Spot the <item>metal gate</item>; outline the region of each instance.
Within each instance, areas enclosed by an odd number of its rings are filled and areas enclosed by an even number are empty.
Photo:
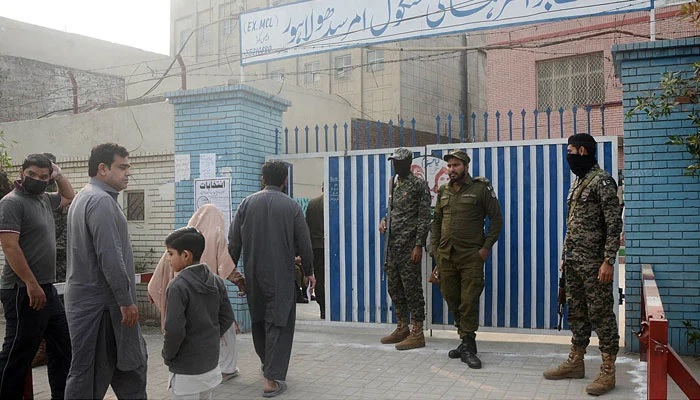
[[[486,327],[554,329],[557,321],[556,304],[558,269],[565,229],[566,199],[572,178],[566,162],[566,139],[550,140],[446,144],[411,148],[416,156],[429,154],[439,157],[451,149],[463,149],[472,159],[469,170],[472,176],[485,176],[491,181],[500,203],[504,219],[503,230],[485,265],[485,289],[481,299],[480,325]],[[274,156],[286,160],[313,157],[324,157],[326,257],[326,312],[332,321],[386,323],[394,321],[393,312],[382,271],[384,238],[378,231],[379,221],[385,213],[391,165],[387,159],[392,149]],[[424,280],[427,309],[426,325],[430,328],[453,323],[437,286],[430,285]],[[617,178],[617,137],[598,137],[598,161],[600,166]],[[424,278],[432,268],[431,257],[424,257]]]

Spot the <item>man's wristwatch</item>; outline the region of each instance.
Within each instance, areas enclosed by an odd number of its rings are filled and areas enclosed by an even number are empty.
[[[614,266],[616,261],[616,258],[614,257],[610,257],[606,258],[606,260],[609,264]]]

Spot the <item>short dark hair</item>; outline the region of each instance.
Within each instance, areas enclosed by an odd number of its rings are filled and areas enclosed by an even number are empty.
[[[193,257],[193,261],[198,262],[200,259],[205,247],[205,238],[196,228],[187,226],[188,227],[179,228],[168,235],[165,240],[165,245],[170,248],[177,250],[180,254],[186,250],[191,252]]]
[[[55,155],[54,154],[49,152],[44,152],[46,153],[43,153],[52,163],[56,163],[57,159]]]
[[[569,136],[567,144],[572,145],[576,147],[584,147],[587,151],[590,156],[595,156],[597,148],[595,138],[588,134],[583,133],[579,134],[576,134]]]
[[[24,159],[21,170],[23,171],[31,166],[36,166],[40,168],[49,168],[49,174],[52,174],[53,170],[51,161],[48,157],[43,154],[36,153],[34,154],[30,154]]]
[[[90,156],[88,163],[88,175],[91,177],[96,177],[99,165],[103,163],[110,167],[114,161],[115,154],[124,158],[129,156],[129,152],[124,147],[114,143],[105,143],[93,147]]]
[[[277,160],[272,160],[264,163],[262,170],[262,174],[266,185],[277,186],[282,186],[282,185],[287,177],[288,172],[286,164],[284,162]]]

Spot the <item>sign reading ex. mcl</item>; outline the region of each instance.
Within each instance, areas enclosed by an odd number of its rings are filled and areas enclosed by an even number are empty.
[[[596,15],[636,11],[650,9],[652,5],[651,0],[352,0],[312,0],[244,13],[240,15],[241,61],[242,65],[339,49],[437,35],[450,34],[479,29],[492,29],[500,27]]]

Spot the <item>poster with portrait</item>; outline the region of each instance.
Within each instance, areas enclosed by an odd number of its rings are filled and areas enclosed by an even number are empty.
[[[427,182],[431,195],[431,207],[435,207],[437,201],[438,189],[442,184],[449,182],[449,176],[447,168],[447,163],[442,159],[438,157],[430,155],[425,156],[420,156],[413,159],[411,169],[413,175]]]

